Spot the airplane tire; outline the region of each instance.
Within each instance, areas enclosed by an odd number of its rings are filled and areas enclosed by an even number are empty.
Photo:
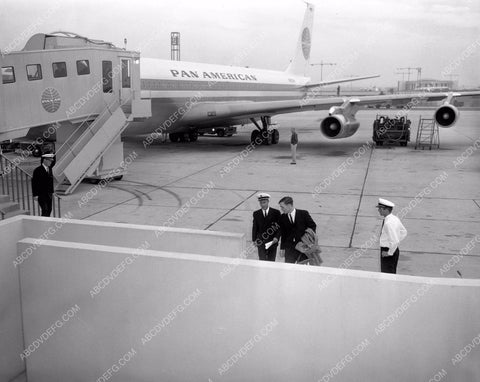
[[[113,178],[115,181],[119,181],[122,180],[123,176],[124,175],[119,175],[121,176],[116,176]]]
[[[253,144],[257,144],[258,140],[258,139],[260,136],[260,131],[258,130],[253,130],[251,134],[251,143]]]
[[[263,145],[268,145],[272,144],[272,135],[269,131],[267,135],[264,139],[263,137]]]
[[[218,137],[224,137],[225,133],[225,131],[221,129],[221,130],[218,131],[217,134]]]
[[[180,133],[180,142],[187,142],[189,141],[189,137],[188,134],[184,133]]]
[[[198,133],[196,132],[193,132],[189,133],[189,138],[190,142],[194,142],[198,140]]]
[[[177,133],[170,133],[169,136],[170,141],[174,143],[175,143],[179,142],[180,138],[179,134]]]
[[[279,131],[277,129],[273,129],[272,134],[272,144],[278,144],[279,142]]]

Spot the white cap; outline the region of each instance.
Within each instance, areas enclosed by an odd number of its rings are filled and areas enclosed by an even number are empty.
[[[384,206],[392,208],[396,205],[394,203],[388,200],[381,198],[379,198],[377,207],[382,206]]]
[[[40,156],[43,158],[48,159],[53,159],[55,156],[55,154],[44,154]]]
[[[257,197],[259,201],[261,200],[270,199],[271,196],[267,193],[259,193],[257,196]]]

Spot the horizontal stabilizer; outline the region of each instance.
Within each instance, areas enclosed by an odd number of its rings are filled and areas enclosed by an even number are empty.
[[[362,80],[367,79],[380,77],[380,75],[371,75],[367,76],[357,77],[352,77],[343,79],[339,79],[330,81],[323,81],[319,83],[313,84],[309,84],[305,85],[305,88],[310,89],[318,87],[320,87],[328,85],[336,84],[349,82]]]

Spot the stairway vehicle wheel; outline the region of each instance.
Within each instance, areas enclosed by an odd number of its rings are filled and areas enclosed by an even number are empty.
[[[220,129],[219,131],[218,129],[217,136],[220,137],[224,137],[225,133],[226,132],[222,129]]]

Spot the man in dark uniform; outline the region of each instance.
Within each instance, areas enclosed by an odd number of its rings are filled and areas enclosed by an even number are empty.
[[[252,241],[257,246],[258,250],[259,260],[275,261],[278,243],[280,236],[280,211],[269,207],[269,203],[270,195],[266,193],[260,193],[257,197],[261,208],[253,213]]]
[[[316,225],[308,211],[304,210],[295,209],[293,205],[293,199],[287,195],[279,201],[280,208],[283,214],[282,214],[280,219],[281,233],[281,256],[285,255],[285,263],[292,263],[305,260],[309,257],[295,249],[295,247],[302,237],[307,229],[310,228],[314,231],[316,230]]]
[[[32,192],[34,197],[38,197],[38,202],[41,209],[41,215],[48,217],[50,216],[52,209],[52,200],[54,189],[54,185],[52,172],[52,168],[55,163],[55,158],[54,154],[44,154],[41,158],[41,165],[34,170],[32,180]]]

